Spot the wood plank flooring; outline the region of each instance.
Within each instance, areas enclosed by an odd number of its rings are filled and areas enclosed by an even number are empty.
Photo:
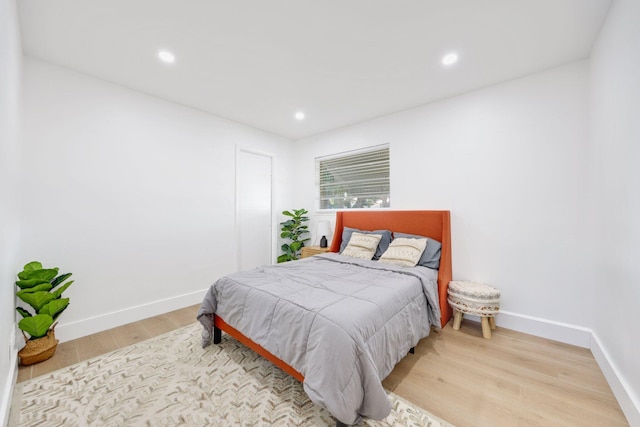
[[[465,319],[459,331],[454,331],[450,324],[440,331],[435,331],[416,346],[415,354],[405,357],[383,383],[385,388],[457,426],[629,426],[603,375],[589,350],[501,328],[496,329],[491,340],[482,339],[481,324]],[[193,323],[198,309],[196,305],[60,344],[53,359],[28,367],[20,367],[18,377],[20,382]]]
[[[91,358],[112,351],[194,323],[199,305],[195,305],[139,321],[59,344],[53,357],[43,362],[29,366],[19,366],[17,382],[24,381]]]

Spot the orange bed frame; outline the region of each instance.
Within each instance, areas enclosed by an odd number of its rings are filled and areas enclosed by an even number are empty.
[[[343,226],[365,230],[375,230],[382,229],[430,237],[443,243],[438,278],[438,290],[441,315],[441,328],[452,318],[452,310],[447,302],[447,289],[452,277],[450,221],[450,211],[387,211],[381,210],[379,211],[340,211],[336,213],[336,221],[334,235],[329,252],[339,252],[342,236]],[[214,314],[214,343],[219,343],[221,338],[221,330],[225,332],[254,351],[270,361],[298,380],[304,381],[304,376],[292,367],[228,324],[218,316]]]

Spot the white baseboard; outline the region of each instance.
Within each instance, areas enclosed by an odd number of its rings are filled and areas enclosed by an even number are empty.
[[[501,310],[496,317],[496,325],[521,332],[574,345],[585,348],[590,348],[592,331],[590,329],[574,325],[516,313]],[[473,319],[475,316],[464,315]],[[480,321],[479,316],[476,320]]]
[[[129,307],[124,309],[69,323],[59,324],[56,328],[56,337],[62,342],[68,341],[126,324],[182,308],[202,302],[207,289],[197,291],[161,300],[153,301],[145,304]]]
[[[15,346],[11,348],[10,367],[6,382],[2,387],[2,391],[0,405],[0,425],[4,426],[8,426],[13,393],[13,390],[16,383],[18,370],[17,355],[18,352]]]
[[[614,363],[612,363],[608,353],[595,333],[592,333],[591,351],[613,392],[625,415],[631,427],[640,426],[640,399],[632,393],[630,388],[619,371]]]

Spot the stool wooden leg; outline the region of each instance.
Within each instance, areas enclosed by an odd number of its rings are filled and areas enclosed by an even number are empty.
[[[455,313],[454,318],[453,329],[455,330],[459,330],[461,326],[461,322],[463,317],[463,313],[460,311],[456,310]]]
[[[489,318],[487,317],[482,317],[481,320],[483,336],[486,339],[491,339],[491,328],[489,322]]]
[[[491,316],[490,318],[489,316],[489,322],[491,330],[495,330],[496,328],[495,320],[495,316]]]

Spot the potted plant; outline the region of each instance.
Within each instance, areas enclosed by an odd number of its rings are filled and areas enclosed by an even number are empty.
[[[294,209],[293,212],[287,211],[283,211],[282,214],[292,218],[280,223],[282,227],[280,237],[284,239],[289,239],[291,242],[282,244],[281,249],[284,253],[278,257],[277,262],[280,263],[299,259],[301,250],[304,246],[304,242],[310,240],[309,238],[301,238],[305,233],[309,233],[308,226],[303,223],[310,219],[305,215],[309,212],[304,209]]]
[[[18,324],[25,338],[26,346],[18,352],[21,365],[28,365],[48,359],[54,354],[58,341],[55,337],[54,330],[56,323],[54,323],[59,316],[69,305],[69,298],[62,298],[62,294],[74,281],[66,281],[73,273],[58,274],[59,268],[45,269],[40,262],[34,261],[25,265],[23,271],[18,273],[17,290],[16,295],[20,300],[27,304],[33,309],[34,313],[22,307],[15,307],[22,317]]]

